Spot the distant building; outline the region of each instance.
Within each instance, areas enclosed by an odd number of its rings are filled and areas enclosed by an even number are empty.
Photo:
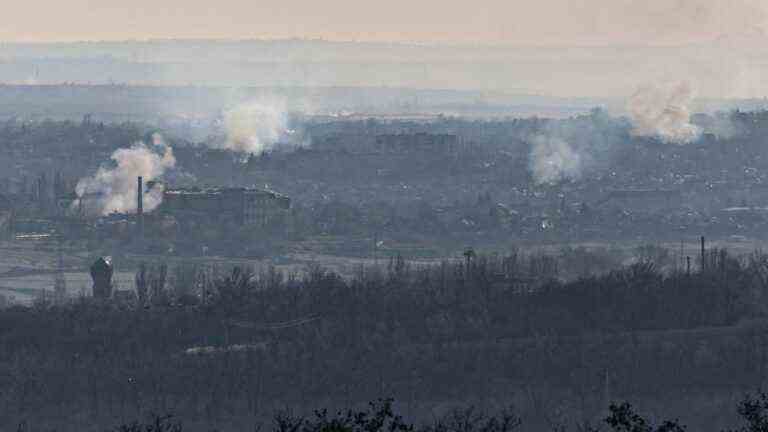
[[[615,207],[619,209],[635,211],[654,211],[666,209],[679,205],[682,198],[681,192],[677,190],[663,189],[618,189],[608,191],[607,195],[595,204],[595,207]]]
[[[375,150],[382,152],[395,152],[399,153],[416,152],[430,152],[453,153],[457,152],[461,149],[462,141],[459,136],[452,134],[441,134],[415,133],[413,134],[389,134],[379,135],[376,137]]]
[[[0,194],[0,239],[6,238],[10,238],[13,234],[13,229],[14,209],[12,203],[10,199]]]
[[[768,208],[764,207],[728,207],[730,208],[725,208],[716,213],[717,217],[722,221],[737,226],[749,226],[762,225],[768,222]]]
[[[79,203],[77,194],[74,192],[67,193],[63,193],[56,196],[56,211],[58,216],[75,216],[80,217],[83,209],[77,205]]]
[[[227,221],[242,225],[265,226],[277,218],[282,218],[290,207],[291,203],[289,198],[277,193],[264,190],[239,187],[235,188],[206,188],[166,189],[163,193],[163,200],[160,210],[179,219],[207,219],[214,218],[221,223]]]

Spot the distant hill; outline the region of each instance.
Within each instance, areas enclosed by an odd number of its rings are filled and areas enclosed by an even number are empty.
[[[643,83],[665,80],[688,80],[694,83],[700,95],[711,97],[761,97],[768,93],[768,82],[761,77],[768,76],[768,45],[755,40],[720,39],[704,44],[658,47],[609,46],[603,47],[554,47],[418,44],[328,41],[292,39],[228,41],[204,40],[168,40],[62,43],[0,43],[0,82],[20,84],[59,83],[183,85],[266,87],[385,87],[462,90],[571,97],[626,97]]]
[[[584,98],[562,98],[531,95],[452,90],[434,90],[375,87],[236,87],[117,85],[94,85],[72,84],[50,85],[7,85],[0,85],[0,118],[59,119],[79,120],[90,113],[93,120],[112,121],[137,120],[154,122],[166,117],[193,118],[209,118],[217,116],[223,110],[247,101],[278,99],[284,102],[289,110],[311,115],[334,115],[339,114],[363,116],[420,115],[456,115],[470,117],[538,116],[561,117],[587,112],[597,106],[611,106],[621,102],[610,99]]]

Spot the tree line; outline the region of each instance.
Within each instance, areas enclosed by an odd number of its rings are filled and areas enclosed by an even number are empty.
[[[242,426],[279,409],[305,409],[310,406],[339,407],[394,395],[403,412],[414,418],[444,403],[459,401],[487,408],[515,399],[524,413],[546,426],[557,421],[547,414],[556,408],[564,413],[591,418],[614,398],[670,398],[670,409],[704,391],[726,401],[728,395],[761,385],[768,374],[768,325],[763,321],[768,275],[768,257],[760,253],[737,257],[712,249],[694,270],[659,270],[652,261],[641,261],[609,272],[568,281],[556,280],[556,261],[547,256],[468,256],[466,261],[417,266],[397,256],[381,267],[363,268],[351,279],[313,265],[303,273],[285,274],[271,267],[257,272],[242,268],[218,269],[187,265],[172,268],[156,262],[137,271],[137,298],[104,301],[82,298],[64,306],[40,302],[29,308],[17,306],[0,311],[0,422],[8,426],[23,417],[67,431],[66,426],[107,425],[154,410],[176,413],[189,421],[209,428],[224,423]]]

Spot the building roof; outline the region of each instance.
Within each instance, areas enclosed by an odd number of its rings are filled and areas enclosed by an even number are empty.
[[[768,207],[728,207],[721,210],[722,212],[733,213],[749,213],[768,212]]]
[[[667,199],[679,196],[681,195],[681,191],[674,189],[613,189],[607,191],[607,195],[595,203],[596,207],[615,199],[619,200],[626,199],[659,198],[662,197]]]
[[[287,197],[279,193],[263,189],[239,187],[214,187],[200,188],[195,187],[191,188],[177,188],[167,189],[163,192],[168,195],[177,195],[200,196],[205,195],[212,196],[233,193],[260,194],[268,195],[274,198],[287,198]]]

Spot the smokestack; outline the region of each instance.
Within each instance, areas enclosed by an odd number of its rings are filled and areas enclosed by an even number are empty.
[[[705,237],[703,236],[702,235],[700,239],[701,243],[701,267],[703,271],[706,268],[705,253]]]
[[[139,233],[139,237],[143,238],[144,231],[143,208],[143,180],[140,175],[137,179],[137,217]]]
[[[143,180],[141,176],[140,175],[137,179],[137,214],[140,216],[144,215],[143,214]]]

